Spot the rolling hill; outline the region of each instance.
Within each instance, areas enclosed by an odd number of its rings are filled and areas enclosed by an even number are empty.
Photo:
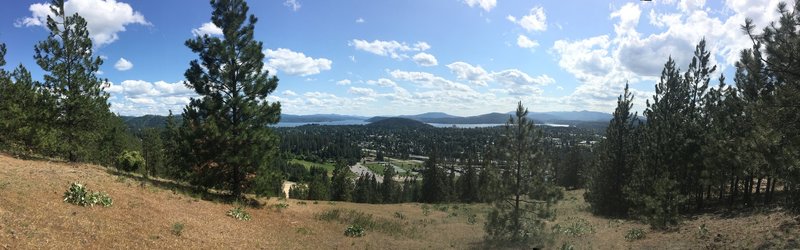
[[[391,118],[380,119],[367,124],[366,126],[379,128],[394,129],[422,129],[433,128],[433,126],[429,124],[419,121],[411,119],[405,118],[393,117]]]

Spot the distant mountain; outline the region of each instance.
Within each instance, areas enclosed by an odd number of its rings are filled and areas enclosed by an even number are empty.
[[[140,131],[146,128],[164,127],[166,124],[167,117],[158,115],[146,115],[141,117],[129,116],[120,116],[120,117],[128,127],[132,131]],[[180,120],[179,118],[175,120]]]
[[[458,118],[458,116],[455,116],[451,115],[441,112],[427,112],[429,113],[425,113],[416,115],[404,115],[398,116],[402,118],[417,119],[430,119],[451,118]]]
[[[282,114],[280,122],[304,123],[313,122],[332,122],[336,121],[359,120],[366,120],[368,117],[354,116],[345,115],[329,114],[300,115]]]
[[[380,119],[370,123],[365,126],[376,127],[390,129],[416,129],[433,128],[432,125],[415,120],[406,118],[394,117],[390,118]]]

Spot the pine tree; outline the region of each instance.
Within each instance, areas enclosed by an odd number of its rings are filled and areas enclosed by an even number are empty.
[[[222,30],[222,38],[203,35],[186,41],[186,46],[199,55],[199,60],[193,60],[185,74],[187,80],[186,85],[195,90],[199,97],[193,98],[183,111],[183,138],[192,147],[189,160],[194,170],[193,179],[196,184],[230,190],[233,196],[240,197],[252,175],[275,154],[278,143],[278,139],[267,125],[277,123],[280,116],[280,103],[268,103],[267,96],[277,88],[278,80],[275,76],[269,77],[267,72],[263,70],[264,55],[262,51],[262,43],[255,41],[253,35],[257,19],[254,15],[246,16],[249,9],[244,0],[212,0],[211,4],[213,9],[211,21]]]
[[[349,201],[353,199],[352,195],[353,191],[353,181],[349,176],[351,172],[347,164],[343,161],[338,161],[335,168],[333,172],[331,183],[331,200],[338,201]]]
[[[606,130],[606,139],[600,142],[590,175],[591,179],[588,184],[588,189],[584,196],[594,212],[601,215],[614,216],[622,216],[626,215],[630,207],[623,190],[631,177],[634,161],[637,145],[635,134],[635,127],[637,120],[636,113],[631,113],[633,95],[630,91],[627,83],[623,94],[618,97],[617,106]]]
[[[447,197],[447,194],[444,180],[444,173],[436,166],[437,162],[437,157],[434,153],[425,163],[425,166],[423,171],[421,192],[421,201],[428,203],[439,203],[445,201]]]
[[[102,90],[106,82],[97,78],[96,73],[103,62],[100,57],[92,57],[93,49],[88,30],[86,21],[77,13],[70,16],[65,15],[64,0],[53,0],[50,7],[52,15],[48,15],[46,25],[50,32],[48,38],[36,44],[34,58],[38,64],[45,72],[42,88],[55,99],[53,105],[54,115],[50,125],[63,134],[63,151],[68,160],[72,162],[87,159],[100,136],[103,131],[98,127],[98,123],[109,111],[108,94]]]
[[[146,175],[159,176],[164,175],[164,148],[161,133],[157,128],[146,128],[143,133],[142,138],[142,153],[145,160]]]
[[[468,165],[466,169],[465,173],[459,177],[460,191],[460,202],[470,203],[479,202],[479,194],[478,177],[475,169],[472,165]]]
[[[545,220],[551,219],[554,214],[551,207],[561,195],[560,190],[555,187],[551,180],[546,179],[542,158],[541,140],[543,136],[541,130],[537,129],[532,121],[528,120],[528,110],[519,102],[515,115],[506,122],[504,133],[498,143],[498,149],[502,154],[497,166],[500,171],[509,175],[511,179],[504,179],[509,183],[501,190],[502,194],[498,200],[493,203],[493,208],[488,214],[485,228],[489,241],[496,242],[522,244],[526,245],[530,244],[540,247],[546,239]]]
[[[395,203],[397,198],[397,194],[395,192],[397,184],[394,179],[396,173],[393,166],[386,164],[384,170],[383,181],[381,185],[382,199],[384,203]]]

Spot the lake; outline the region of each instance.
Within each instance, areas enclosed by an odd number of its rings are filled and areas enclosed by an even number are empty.
[[[363,120],[343,120],[341,121],[319,122],[280,122],[273,126],[276,127],[294,127],[312,124],[325,125],[365,125],[370,123]],[[489,127],[502,126],[505,124],[453,124],[431,123],[427,123],[435,127],[444,128],[448,127],[463,128],[482,128]],[[541,125],[553,127],[569,127],[569,125],[563,124],[556,124],[547,123],[543,124],[536,124]]]

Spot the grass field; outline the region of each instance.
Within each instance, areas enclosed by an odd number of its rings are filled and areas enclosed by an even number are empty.
[[[330,175],[335,168],[334,164],[332,163],[326,163],[322,164],[303,160],[295,159],[293,159],[289,161],[291,163],[300,164],[304,166],[308,169],[312,167],[320,167],[326,170]]]
[[[92,165],[20,160],[0,154],[0,249],[104,248],[211,249],[443,249],[482,248],[484,217],[490,206],[482,204],[451,204],[431,205],[414,203],[379,205],[342,202],[257,199],[259,207],[244,207],[251,216],[251,221],[240,221],[225,215],[237,205],[213,200],[213,195],[192,195],[165,180],[143,184],[136,176],[117,175],[101,167]],[[800,217],[779,208],[764,209],[732,215],[707,214],[688,217],[678,229],[668,232],[652,231],[645,225],[635,221],[611,219],[592,216],[582,198],[583,190],[567,192],[564,200],[555,206],[557,218],[546,225],[547,230],[554,233],[550,248],[572,246],[576,249],[793,249],[800,247]],[[114,199],[111,207],[81,207],[63,202],[63,195],[70,183],[80,181],[93,190],[106,192]],[[367,234],[362,237],[348,237],[343,234],[350,224],[362,224]],[[632,232],[639,232],[643,239],[625,239]]]

